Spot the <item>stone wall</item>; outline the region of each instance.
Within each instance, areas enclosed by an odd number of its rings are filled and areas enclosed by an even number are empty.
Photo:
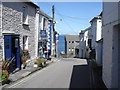
[[[3,39],[1,31],[2,29],[2,3],[0,1],[0,62],[2,60],[3,56],[3,49],[2,51],[3,47]]]
[[[20,34],[20,48],[23,49],[23,36],[28,36],[28,48],[30,55],[31,59],[35,58],[35,40],[36,42],[35,33],[36,35],[35,31],[36,31],[35,25],[36,15],[36,11],[35,7],[30,5],[29,3],[17,2],[5,2],[3,3],[2,16],[3,17],[2,24],[3,25],[2,28],[3,32],[8,32],[6,31],[13,32],[16,34]],[[24,25],[22,21],[22,14],[23,16],[22,8],[25,6],[29,7],[28,8],[28,25]]]

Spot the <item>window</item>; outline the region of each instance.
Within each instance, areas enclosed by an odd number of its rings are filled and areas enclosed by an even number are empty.
[[[88,45],[91,50],[92,48],[92,39],[88,39]]]
[[[40,37],[43,38],[47,38],[47,34],[46,30],[40,30]]]
[[[74,41],[71,42],[74,43]]]
[[[15,41],[15,48],[18,48],[19,44],[18,46],[18,38],[16,38]]]
[[[69,43],[71,43],[70,40]]]
[[[79,41],[76,41],[76,43],[79,43]]]
[[[72,48],[72,51],[74,51],[74,48]]]
[[[71,51],[70,47],[69,50],[70,51]]]
[[[23,8],[23,24],[29,25],[28,24],[28,8],[29,7],[25,6]]]
[[[27,36],[23,36],[23,50],[28,50],[28,37]]]

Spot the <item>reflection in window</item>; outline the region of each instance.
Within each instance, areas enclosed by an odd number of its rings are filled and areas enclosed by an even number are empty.
[[[18,48],[18,38],[16,38],[15,41],[15,48]]]

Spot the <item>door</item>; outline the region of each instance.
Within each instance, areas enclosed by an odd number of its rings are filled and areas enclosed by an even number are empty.
[[[19,36],[12,36],[12,57],[15,57],[16,60],[14,60],[16,61],[12,63],[15,63],[15,67],[18,68],[20,68],[20,49]]]
[[[20,49],[19,40],[19,36],[15,35],[4,35],[4,49],[5,55],[5,59],[9,59],[10,61],[13,57],[16,59],[12,60],[12,63],[10,64],[9,71],[12,72],[17,68],[20,68]]]

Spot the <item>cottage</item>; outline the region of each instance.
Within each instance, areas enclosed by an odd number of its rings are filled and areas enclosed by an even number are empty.
[[[101,35],[102,31],[102,27],[101,29],[102,23],[101,16],[99,15],[95,17],[90,21],[91,25],[91,28],[92,32],[91,30],[92,34],[92,48],[91,46],[92,50],[92,53],[91,54],[93,59],[96,59],[96,41],[99,41],[101,39],[102,33]]]
[[[91,50],[90,46],[91,47],[90,43],[91,45],[90,40],[91,38],[90,37],[91,27],[90,27],[86,29],[81,31],[79,37],[80,37],[79,48],[79,57],[82,58],[89,58],[90,48]]]
[[[14,67],[16,68],[20,68],[21,64],[20,57],[22,53],[22,52],[26,51],[29,56],[29,60],[27,61],[35,59],[37,56],[37,47],[38,47],[36,43],[37,42],[37,38],[36,40],[38,34],[37,33],[37,15],[38,17],[36,9],[39,8],[38,6],[31,2],[1,2],[0,5],[0,17],[1,21],[0,33],[0,60],[4,59],[13,59],[11,58],[15,57]],[[11,71],[13,71],[12,69]]]
[[[51,38],[52,34],[52,18],[42,11],[38,9],[39,19],[39,30],[38,45],[38,57],[40,57],[49,58],[47,57],[51,54],[51,50],[52,36]]]

